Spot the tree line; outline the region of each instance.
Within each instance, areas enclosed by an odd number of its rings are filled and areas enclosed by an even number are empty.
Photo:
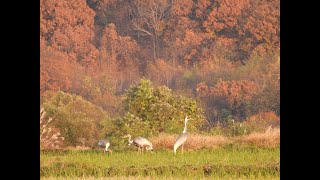
[[[157,131],[174,132],[161,123],[161,117],[165,116],[172,125],[182,115],[178,114],[162,113],[159,109],[163,108],[174,107],[170,102],[188,103],[192,107],[195,102],[197,108],[203,109],[198,111],[199,121],[198,127],[202,130],[214,128],[218,122],[223,123],[232,120],[239,122],[265,114],[272,113],[271,118],[280,115],[280,0],[138,0],[40,0],[40,87],[41,105],[48,104],[50,98],[62,92],[79,97],[97,107],[112,121],[131,121],[144,123],[149,122],[148,117],[156,120],[150,127],[162,127]],[[127,102],[129,93],[132,86],[141,86],[152,87],[152,101],[142,105],[132,106]],[[163,103],[161,98],[166,98],[169,102]],[[151,102],[156,104],[156,108],[150,106]],[[70,107],[67,114],[74,109]],[[49,111],[53,116],[55,111]]]

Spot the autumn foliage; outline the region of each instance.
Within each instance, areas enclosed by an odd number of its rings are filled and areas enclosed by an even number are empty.
[[[248,118],[245,123],[246,126],[254,131],[262,131],[268,128],[269,127],[279,127],[280,125],[280,117],[278,116],[273,112],[260,112],[260,113],[253,115],[249,117]]]
[[[244,80],[242,81],[235,81],[225,82],[221,80],[215,85],[215,87],[211,89],[211,93],[215,96],[219,96],[224,97],[231,106],[236,106],[240,104],[245,101],[250,101],[254,94],[256,94],[258,89],[257,85],[253,82]]]
[[[263,119],[265,115],[258,113],[272,113],[279,117],[280,110],[280,0],[186,0],[182,1],[160,0],[132,0],[128,1],[108,0],[40,0],[40,86],[41,104],[48,103],[49,99],[60,91],[67,93],[71,96],[78,96],[98,107],[112,119],[141,119],[131,116],[125,108],[125,96],[128,89],[143,79],[147,79],[151,81],[155,88],[166,86],[172,93],[195,100],[204,111],[205,117],[202,121],[201,128],[208,131],[217,126],[218,121],[228,124],[232,119],[236,122],[252,121],[251,118]],[[95,135],[91,134],[88,138],[92,144]],[[80,140],[66,141],[70,144],[75,144]],[[51,105],[53,109],[59,107],[56,103]],[[98,126],[99,119],[94,127]],[[74,112],[66,112],[73,115]],[[128,111],[136,116],[134,112]]]

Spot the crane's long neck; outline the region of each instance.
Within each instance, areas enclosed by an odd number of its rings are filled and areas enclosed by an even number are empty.
[[[185,125],[184,128],[183,133],[187,133],[187,121],[185,121]]]

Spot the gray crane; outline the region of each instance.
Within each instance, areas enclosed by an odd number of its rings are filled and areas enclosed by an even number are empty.
[[[174,145],[174,154],[176,154],[176,152],[177,148],[181,146],[182,152],[183,154],[183,146],[186,141],[188,136],[187,133],[187,121],[191,119],[186,116],[185,119],[185,124],[184,129],[181,135],[177,137],[179,138],[176,139],[176,141]]]
[[[153,146],[152,143],[145,138],[141,137],[137,137],[131,140],[131,137],[133,137],[129,134],[126,135],[122,137],[125,138],[130,138],[128,139],[129,143],[128,146],[131,146],[133,144],[138,147],[138,152],[142,152],[144,147],[145,147],[147,151],[151,150],[151,151],[153,150]]]
[[[104,153],[109,152],[111,154],[112,154],[112,150],[109,148],[110,144],[110,141],[106,140],[99,140],[98,145],[99,146],[103,148],[104,148]]]

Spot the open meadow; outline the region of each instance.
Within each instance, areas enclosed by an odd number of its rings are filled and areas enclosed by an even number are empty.
[[[41,179],[143,179],[241,179],[280,179],[280,164],[279,129],[275,129],[268,132],[253,134],[241,137],[233,137],[225,138],[217,136],[201,136],[192,135],[187,143],[182,155],[180,148],[175,155],[168,145],[173,137],[168,135],[152,139],[156,146],[153,152],[138,153],[135,148],[129,148],[125,150],[114,150],[112,154],[105,154],[100,150],[81,150],[72,149],[61,151],[42,151],[40,155],[40,171]],[[216,146],[203,146],[208,144],[216,144]],[[195,146],[201,148],[196,150]]]
[[[188,151],[183,153],[179,152],[176,156],[170,151],[163,150],[150,153],[146,153],[142,154],[134,151],[120,152],[115,152],[111,155],[104,154],[99,151],[77,151],[55,152],[41,153],[41,165],[40,172],[42,179],[59,178],[71,179],[78,178],[82,179],[109,178],[130,179],[134,178],[151,179],[177,178],[182,179],[204,179],[208,178],[229,179],[279,179],[280,173],[280,152],[279,148],[258,148],[250,147],[242,148],[227,147],[210,150],[206,150]]]

